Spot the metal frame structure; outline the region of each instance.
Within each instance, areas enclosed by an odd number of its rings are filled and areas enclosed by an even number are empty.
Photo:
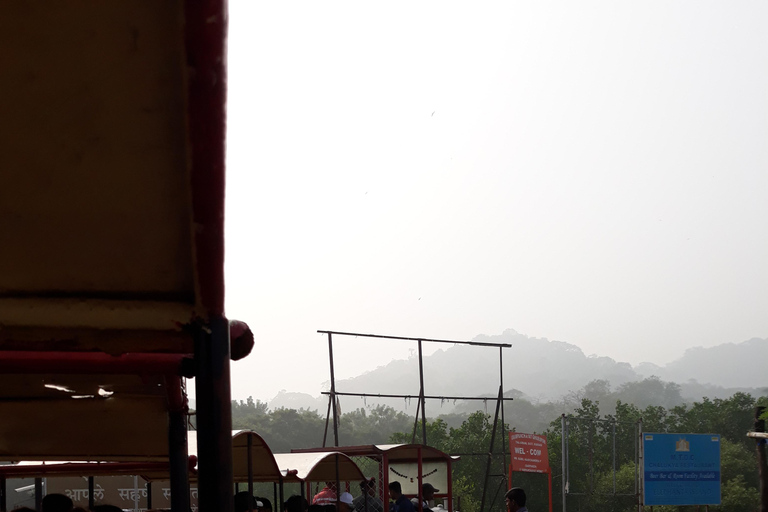
[[[511,344],[465,341],[459,341],[383,335],[321,330],[317,330],[318,333],[327,335],[329,352],[330,374],[330,391],[321,393],[329,396],[329,401],[322,447],[326,446],[328,429],[331,412],[333,413],[333,424],[334,446],[339,447],[338,428],[338,414],[336,402],[336,398],[340,396],[349,396],[411,399],[415,396],[404,394],[384,394],[337,392],[336,387],[333,351],[333,335],[395,340],[416,341],[418,346],[419,380],[420,385],[417,408],[412,436],[412,444],[415,440],[420,411],[422,428],[422,445],[428,446],[427,438],[425,405],[427,399],[454,400],[490,400],[486,397],[454,396],[434,396],[425,394],[422,346],[424,342],[499,348],[499,386],[496,401],[496,407],[486,469],[485,482],[483,489],[480,512],[485,512],[485,507],[488,482],[491,475],[491,467],[492,457],[498,423],[501,418],[502,466],[501,478],[499,486],[506,484],[507,480],[506,470],[507,460],[507,450],[505,438],[505,424],[503,403],[514,399],[504,397],[503,386],[503,349],[512,347]],[[419,512],[422,510],[422,502],[421,487],[419,484]],[[421,482],[421,474],[419,470],[419,482]]]

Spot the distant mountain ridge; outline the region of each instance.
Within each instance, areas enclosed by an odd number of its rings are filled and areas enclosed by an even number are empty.
[[[652,376],[679,384],[683,398],[693,401],[705,396],[712,398],[725,398],[737,391],[755,392],[768,386],[762,368],[768,356],[768,339],[753,338],[738,344],[728,343],[709,348],[698,347],[687,350],[682,357],[662,367],[651,363],[642,363],[634,367],[628,363],[618,362],[608,357],[586,356],[580,348],[570,343],[526,336],[510,328],[498,335],[478,335],[473,341],[511,344],[514,348],[502,350],[504,390],[517,390],[533,401],[556,401],[595,380],[605,380],[615,387]],[[425,393],[436,396],[497,396],[500,376],[498,350],[462,345],[456,345],[424,357]],[[395,360],[384,366],[353,378],[337,381],[337,391],[377,394],[381,393],[419,395],[418,361],[415,357],[405,360]],[[271,409],[282,407],[317,409],[324,413],[328,403],[327,396],[315,397],[302,393],[282,392],[269,403]],[[401,399],[359,398],[341,397],[342,408],[348,410],[376,403],[384,403],[400,409],[413,409],[415,405]],[[433,415],[451,411],[442,402],[439,413],[432,405]]]

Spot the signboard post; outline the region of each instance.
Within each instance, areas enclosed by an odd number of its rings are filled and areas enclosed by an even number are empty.
[[[510,473],[510,481],[511,479],[511,473],[516,471],[521,472],[544,473],[548,474],[549,506],[549,512],[552,512],[552,485],[551,470],[548,457],[547,442],[545,437],[538,435],[513,432],[509,432],[509,447],[511,456]]]
[[[671,434],[643,433],[643,506],[662,505],[721,505],[720,473],[720,436],[713,434]]]

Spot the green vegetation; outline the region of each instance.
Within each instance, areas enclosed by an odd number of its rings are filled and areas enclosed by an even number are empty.
[[[647,378],[643,383],[620,387],[615,393],[602,381],[596,381],[558,404],[535,404],[521,397],[512,402],[505,419],[515,429],[530,433],[539,432],[547,438],[553,479],[553,510],[562,510],[560,488],[562,480],[561,412],[569,413],[569,444],[570,478],[568,510],[629,512],[635,510],[635,438],[639,419],[644,432],[668,432],[715,433],[721,436],[722,506],[709,509],[732,512],[753,511],[759,502],[755,442],[744,435],[754,424],[754,406],[764,403],[765,397],[757,400],[747,393],[736,393],[726,399],[705,399],[691,404],[681,404],[675,385]],[[460,418],[453,414],[427,420],[427,437],[429,445],[451,454],[461,454],[461,461],[454,465],[454,497],[461,497],[461,512],[479,512],[493,427],[492,416],[483,411],[464,413]],[[233,402],[233,428],[252,429],[260,433],[275,452],[285,452],[293,448],[322,446],[326,417],[315,411],[284,409],[269,411],[266,404],[250,399],[245,402]],[[343,414],[340,419],[339,441],[342,446],[392,442],[410,443],[413,437],[414,419],[385,405],[368,409],[359,409]],[[532,510],[547,510],[547,477],[540,474],[513,473],[510,484],[526,488]],[[500,478],[491,478],[486,489],[486,507],[493,503],[493,510],[503,511],[503,489]],[[499,474],[504,466],[500,433],[497,429],[490,473]],[[653,507],[658,512],[693,512],[697,507]],[[415,442],[421,442],[421,424],[417,423]],[[333,445],[332,425],[328,427],[328,446]],[[615,454],[613,436],[616,431]]]

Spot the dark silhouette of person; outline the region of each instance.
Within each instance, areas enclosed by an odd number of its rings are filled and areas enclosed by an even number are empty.
[[[42,501],[42,512],[71,512],[74,507],[73,501],[67,496],[63,494],[53,493],[45,495]]]
[[[395,481],[389,483],[388,487],[391,500],[394,502],[390,508],[390,512],[415,512],[414,505],[407,497],[402,494],[401,482]]]
[[[287,499],[284,503],[283,508],[284,512],[307,512],[309,507],[308,501],[300,495],[293,495]]]
[[[234,494],[234,512],[247,512],[250,510],[257,510],[257,502],[254,496],[247,491],[242,491]]]
[[[361,495],[353,499],[353,508],[355,512],[383,512],[384,510],[383,504],[380,498],[376,494],[376,481],[374,477],[360,482]]]
[[[505,499],[508,512],[528,512],[526,505],[526,495],[523,489],[518,487],[510,489],[505,495]]]

